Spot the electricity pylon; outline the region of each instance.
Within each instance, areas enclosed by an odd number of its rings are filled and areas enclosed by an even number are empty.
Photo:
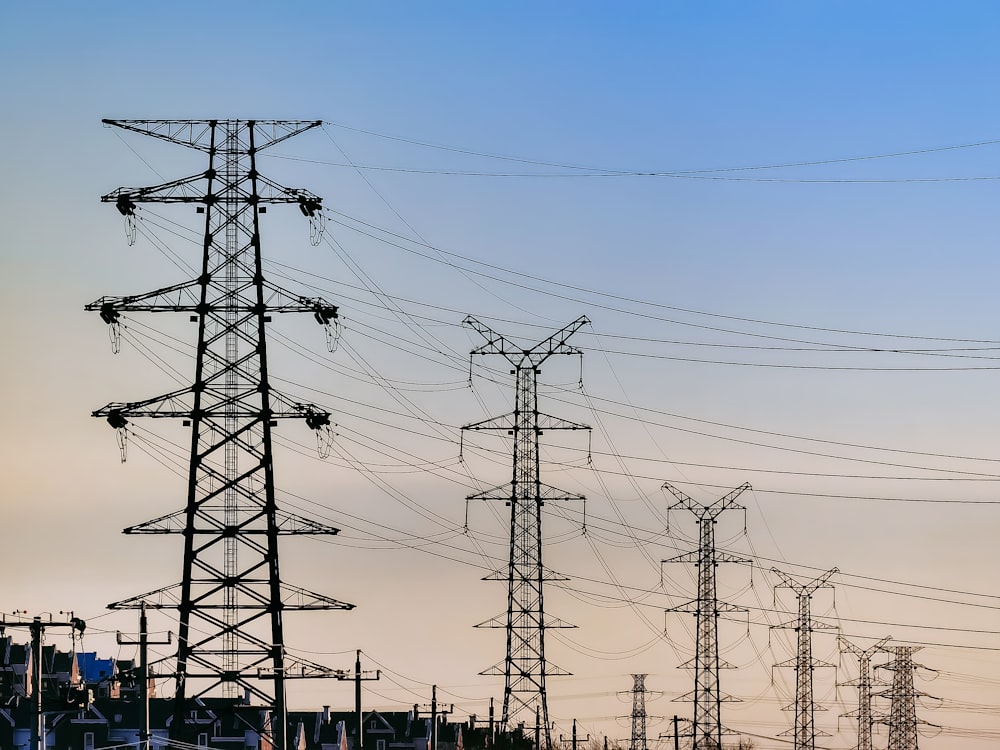
[[[272,710],[268,741],[284,750],[287,725],[286,678],[329,674],[325,667],[285,657],[284,611],[346,609],[354,606],[283,583],[279,573],[278,536],[289,534],[336,534],[336,529],[277,510],[271,434],[280,419],[303,418],[313,430],[329,426],[329,413],[291,400],[271,388],[266,352],[266,327],[274,313],[307,312],[327,327],[336,320],[337,308],[321,299],[303,298],[264,281],[259,220],[269,204],[296,204],[316,231],[321,200],[308,191],[283,187],[258,173],[258,153],[321,124],[317,121],[261,120],[103,120],[107,124],[206,153],[208,162],[205,171],[151,187],[121,188],[102,197],[125,217],[128,236],[133,240],[140,203],[190,203],[204,216],[204,238],[199,277],[140,295],[104,298],[86,307],[99,312],[114,334],[122,312],[187,312],[198,327],[194,382],[180,390],[140,401],[112,403],[94,412],[124,434],[131,417],[179,417],[191,429],[186,508],[125,530],[129,534],[183,534],[184,545],[182,582],[112,604],[109,608],[177,608],[179,612],[175,707],[170,737],[183,740],[189,700],[216,691],[235,700],[254,698]]]
[[[647,715],[645,705],[646,690],[644,682],[646,674],[632,674],[634,684],[632,694],[633,700],[631,718],[631,736],[629,750],[647,750]]]
[[[886,664],[881,664],[876,667],[894,672],[890,691],[877,694],[881,696],[889,696],[891,700],[889,715],[880,720],[889,726],[888,750],[918,750],[918,724],[930,724],[916,717],[916,697],[930,697],[914,688],[913,674],[916,668],[923,666],[913,662],[913,653],[922,648],[917,646],[894,646],[883,648],[885,652],[893,655],[894,659]]]
[[[547,665],[544,646],[546,629],[575,627],[557,619],[546,617],[543,606],[543,583],[548,580],[563,580],[546,573],[542,560],[542,508],[546,500],[582,500],[583,496],[567,493],[540,481],[539,436],[546,430],[590,430],[588,426],[541,413],[538,409],[537,378],[541,364],[553,355],[582,355],[582,351],[566,343],[571,335],[589,321],[583,316],[529,349],[514,344],[469,315],[463,322],[484,337],[487,343],[472,351],[472,355],[500,355],[510,363],[515,380],[515,405],[512,413],[467,425],[462,430],[499,430],[513,437],[513,472],[511,482],[471,496],[466,499],[503,500],[510,506],[509,562],[506,573],[499,571],[484,580],[506,580],[508,584],[508,610],[476,627],[506,628],[506,655],[504,661],[480,674],[506,677],[501,725],[509,731],[516,725],[518,716],[537,716],[540,708],[540,721],[546,749],[552,747],[546,690],[546,675],[568,675],[566,671]]]
[[[842,636],[838,636],[842,652],[854,654],[858,658],[859,666],[859,678],[843,683],[847,686],[858,686],[858,709],[842,715],[849,718],[856,718],[858,723],[858,742],[855,750],[873,750],[872,739],[872,729],[876,718],[872,711],[872,695],[873,679],[871,661],[874,654],[884,651],[885,644],[891,639],[887,636],[866,649],[862,649]]]
[[[679,555],[662,562],[694,563],[697,567],[698,579],[697,599],[667,611],[694,613],[696,618],[696,653],[694,659],[680,666],[695,669],[695,686],[693,691],[676,699],[693,701],[692,750],[720,750],[722,737],[721,702],[737,700],[720,692],[719,668],[731,668],[729,664],[720,661],[718,645],[718,618],[720,612],[745,612],[746,610],[719,600],[717,596],[716,568],[719,563],[734,563],[747,561],[728,553],[718,552],[715,546],[714,527],[719,514],[730,509],[744,509],[734,500],[751,486],[746,483],[709,505],[700,504],[666,482],[663,486],[678,500],[667,509],[688,509],[699,521],[699,547],[697,551]]]
[[[831,667],[835,665],[814,660],[812,656],[812,631],[818,629],[832,629],[836,627],[811,618],[810,605],[812,594],[820,588],[834,588],[826,582],[839,570],[834,568],[805,584],[799,583],[778,569],[771,569],[782,581],[775,589],[785,586],[797,594],[798,602],[798,618],[774,627],[793,628],[797,634],[797,649],[796,658],[774,665],[778,667],[794,667],[796,674],[795,703],[784,710],[794,709],[795,715],[794,728],[778,736],[792,735],[794,739],[794,750],[815,750],[817,736],[829,736],[829,734],[815,728],[815,710],[824,710],[814,704],[812,675],[815,667]]]

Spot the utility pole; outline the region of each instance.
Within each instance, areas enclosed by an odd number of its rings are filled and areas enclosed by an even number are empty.
[[[571,744],[572,750],[577,750],[578,739],[577,726],[577,721],[574,717],[572,727]],[[590,736],[588,732],[587,737],[579,738],[579,741],[586,742],[590,741]],[[560,742],[564,742],[566,741],[561,734],[560,737]]]
[[[832,629],[836,627],[811,619],[810,602],[813,593],[821,588],[834,588],[826,582],[839,570],[834,568],[806,584],[799,583],[778,569],[771,569],[783,582],[774,588],[787,587],[797,594],[798,601],[798,618],[775,627],[794,628],[797,634],[797,652],[795,658],[774,666],[781,667],[794,667],[796,674],[795,703],[787,708],[794,708],[795,718],[794,728],[778,736],[794,735],[794,750],[816,750],[816,737],[830,735],[815,728],[815,710],[812,675],[815,667],[833,667],[833,664],[817,661],[812,658],[811,632],[816,629]]]
[[[584,499],[542,483],[540,479],[539,436],[546,430],[590,430],[588,426],[544,414],[538,410],[537,379],[542,364],[552,355],[582,355],[581,351],[567,343],[570,336],[589,321],[583,316],[529,349],[518,346],[470,316],[463,322],[483,336],[487,343],[472,351],[472,355],[501,355],[514,368],[509,372],[515,376],[515,404],[513,413],[464,426],[463,430],[498,430],[513,437],[513,469],[511,482],[467,497],[467,499],[504,500],[510,507],[509,563],[506,574],[499,571],[485,580],[506,580],[508,585],[507,612],[476,627],[506,628],[506,655],[504,661],[480,674],[504,676],[505,684],[501,726],[509,730],[530,711],[536,712],[536,725],[544,734],[544,748],[551,748],[550,722],[547,703],[546,676],[570,674],[547,664],[544,646],[546,629],[573,626],[545,615],[543,604],[543,582],[554,578],[547,576],[542,561],[542,508],[546,500]]]
[[[353,679],[355,686],[355,712],[358,731],[357,746],[358,750],[363,749],[363,729],[362,698],[361,681],[374,681],[380,679],[380,669],[375,670],[373,677],[371,670],[362,672],[360,658],[361,652],[359,648],[356,652],[356,662],[353,674],[342,670],[337,670],[334,675],[337,680],[344,680]]]
[[[286,656],[283,619],[285,611],[351,609],[353,605],[285,584],[280,577],[278,540],[281,535],[333,535],[337,529],[279,511],[276,500],[272,432],[281,419],[300,418],[317,432],[329,429],[329,414],[312,405],[298,403],[272,388],[268,366],[266,328],[275,313],[308,313],[328,329],[336,323],[338,308],[321,299],[296,296],[264,278],[260,220],[270,204],[293,204],[309,219],[316,240],[322,200],[306,190],[283,187],[258,172],[258,155],[266,149],[322,124],[318,121],[270,120],[103,120],[105,124],[203,152],[208,158],[204,171],[150,187],[120,188],[100,199],[118,208],[133,239],[141,203],[191,203],[204,218],[200,276],[139,295],[103,298],[85,307],[98,313],[115,333],[125,312],[183,312],[198,326],[194,382],[178,390],[139,401],[111,403],[93,413],[116,428],[123,447],[130,418],[180,418],[191,432],[185,509],[124,530],[128,534],[182,534],[184,545],[181,583],[110,604],[109,608],[178,608],[175,703],[170,739],[185,741],[188,701],[217,691],[235,703],[247,695],[271,710],[269,741],[279,750],[286,750],[286,679],[330,675],[330,669]]]
[[[443,708],[439,706],[437,699],[437,688],[436,684],[432,686],[432,700],[430,704],[431,714],[431,731],[430,746],[429,750],[436,750],[437,746],[439,717],[446,717],[454,712],[454,704],[450,704],[450,708]],[[420,708],[419,704],[414,704],[414,711],[415,717]]]
[[[667,509],[687,509],[697,518],[699,525],[699,549],[695,552],[685,553],[664,561],[671,563],[693,563],[697,566],[698,584],[697,599],[667,611],[694,613],[696,620],[696,651],[694,660],[680,666],[693,667],[695,678],[693,691],[674,700],[691,700],[693,704],[692,750],[720,750],[722,745],[721,702],[736,700],[720,691],[719,669],[731,667],[720,660],[718,644],[718,619],[720,612],[745,612],[746,610],[718,600],[717,592],[716,569],[719,563],[734,563],[747,561],[731,554],[718,552],[715,546],[714,529],[717,517],[727,510],[744,508],[735,502],[736,498],[751,487],[746,483],[709,505],[700,504],[667,482],[662,487],[673,494],[677,501]]]
[[[27,628],[31,636],[32,701],[33,717],[30,742],[30,750],[45,750],[45,736],[43,702],[43,675],[44,661],[42,657],[43,637],[46,628],[55,627],[67,627],[82,635],[86,627],[85,621],[70,614],[69,621],[53,621],[50,614],[49,621],[43,621],[41,616],[35,616],[31,621],[9,620],[5,618],[0,621],[0,632],[7,628]]]
[[[842,715],[849,718],[856,718],[858,722],[858,742],[855,750],[873,750],[872,739],[872,731],[875,718],[872,712],[872,690],[873,684],[871,660],[875,653],[883,652],[885,644],[889,641],[891,637],[885,637],[866,649],[862,649],[842,636],[838,636],[842,653],[851,653],[857,657],[859,664],[859,678],[843,683],[847,686],[857,686],[859,699],[857,710]]]
[[[148,623],[146,609],[146,603],[142,601],[140,605],[139,626],[139,641],[133,641],[125,640],[121,632],[117,632],[116,636],[118,645],[139,645],[139,678],[140,699],[142,707],[142,726],[140,730],[140,740],[139,747],[148,750],[151,736],[149,712],[149,668],[148,645],[168,645],[173,642],[168,632],[168,640],[150,641],[148,637]]]
[[[894,646],[881,649],[894,657],[889,663],[876,666],[893,672],[892,686],[888,692],[882,692],[877,695],[891,697],[891,702],[889,715],[879,720],[889,726],[888,750],[918,750],[918,724],[933,725],[916,717],[916,697],[933,697],[915,689],[913,676],[916,668],[924,666],[913,662],[913,653],[923,648],[918,646]]]

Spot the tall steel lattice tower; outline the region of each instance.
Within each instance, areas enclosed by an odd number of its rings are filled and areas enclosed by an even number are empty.
[[[481,673],[505,677],[504,699],[501,726],[511,730],[519,722],[539,716],[546,748],[552,747],[546,691],[546,676],[570,674],[547,664],[544,645],[546,629],[573,627],[557,619],[546,617],[543,605],[543,585],[545,581],[561,580],[547,574],[542,561],[542,508],[545,501],[584,499],[540,482],[539,437],[545,430],[590,430],[587,426],[544,414],[538,411],[537,380],[540,366],[552,355],[582,355],[582,351],[566,343],[570,336],[589,321],[583,316],[528,350],[518,346],[472,317],[467,317],[463,322],[482,335],[487,343],[472,351],[472,355],[501,355],[514,369],[516,394],[514,412],[465,426],[463,430],[499,430],[513,436],[513,472],[511,482],[471,496],[467,499],[504,500],[510,507],[509,563],[506,573],[499,571],[486,580],[506,580],[508,584],[508,611],[477,626],[506,629],[506,656],[503,662]]]
[[[913,662],[913,653],[921,648],[913,646],[894,646],[883,649],[894,657],[891,662],[876,667],[894,672],[890,691],[877,694],[891,697],[890,711],[888,717],[882,717],[881,722],[887,724],[889,729],[888,750],[918,750],[918,724],[930,724],[916,717],[916,698],[921,697],[930,697],[925,693],[917,691],[914,685],[914,670],[922,666]]]
[[[841,652],[850,653],[857,657],[859,664],[859,678],[843,683],[847,686],[856,686],[858,690],[858,708],[854,711],[844,714],[845,717],[858,719],[858,742],[855,750],[873,750],[872,739],[872,730],[876,717],[872,710],[872,696],[873,680],[871,660],[874,655],[884,650],[884,645],[891,639],[887,636],[866,649],[862,649],[842,636],[838,636],[841,646]]]
[[[629,750],[647,750],[647,716],[645,704],[646,696],[645,679],[647,674],[633,674],[632,704],[631,723],[631,736]]]
[[[287,728],[286,679],[327,674],[323,667],[286,657],[283,620],[285,611],[345,609],[353,606],[283,583],[279,574],[278,537],[287,534],[334,534],[338,530],[277,510],[271,435],[279,419],[302,418],[317,431],[329,424],[329,415],[315,407],[290,400],[270,387],[265,331],[273,313],[307,312],[327,326],[336,320],[336,308],[322,300],[298,297],[264,280],[259,221],[268,204],[295,204],[315,222],[321,200],[307,191],[283,187],[258,173],[258,153],[322,123],[315,121],[251,120],[104,120],[108,124],[206,153],[208,162],[204,172],[151,187],[121,188],[101,198],[119,208],[133,239],[139,203],[193,203],[205,219],[201,274],[195,279],[135,296],[103,298],[90,305],[116,331],[122,312],[185,312],[198,327],[195,373],[191,386],[146,400],[110,404],[94,412],[123,433],[132,417],[180,417],[191,429],[186,508],[125,530],[125,534],[183,534],[183,575],[181,583],[111,604],[109,608],[178,608],[175,710],[171,738],[183,740],[188,700],[209,694],[258,701],[271,712],[267,739],[283,750]]]
[[[812,674],[815,667],[831,667],[835,665],[814,660],[812,656],[812,631],[819,629],[831,629],[835,627],[812,619],[810,609],[811,595],[821,588],[833,588],[827,582],[839,569],[834,568],[806,584],[800,584],[778,569],[771,569],[783,582],[775,588],[786,587],[796,593],[798,600],[798,618],[776,627],[795,629],[797,636],[797,650],[795,658],[775,665],[779,667],[794,667],[796,674],[795,702],[785,710],[793,709],[795,714],[794,727],[778,736],[792,735],[794,739],[794,750],[815,750],[817,736],[829,736],[829,734],[815,728],[815,712],[817,708],[814,702]]]
[[[720,612],[745,612],[745,610],[717,599],[716,567],[721,563],[747,562],[741,558],[716,550],[714,530],[716,520],[721,513],[730,509],[744,509],[734,500],[751,486],[746,483],[708,506],[700,504],[666,482],[663,486],[678,500],[668,510],[685,509],[691,512],[699,521],[699,547],[696,552],[686,553],[663,562],[693,563],[697,566],[698,586],[698,598],[667,611],[695,613],[696,621],[696,653],[694,659],[680,666],[694,669],[695,686],[693,691],[676,699],[693,703],[692,750],[720,750],[722,743],[721,702],[735,700],[721,692],[719,682],[719,668],[731,668],[728,664],[720,661],[718,643],[718,619]]]

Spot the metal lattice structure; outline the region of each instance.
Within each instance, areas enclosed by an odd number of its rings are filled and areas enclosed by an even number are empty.
[[[774,588],[787,587],[798,596],[798,617],[777,627],[794,629],[797,636],[796,658],[774,665],[778,667],[794,667],[796,676],[795,702],[785,710],[794,710],[794,728],[778,736],[794,736],[794,750],[815,750],[817,737],[830,734],[815,728],[815,710],[826,710],[815,705],[813,689],[813,670],[818,667],[835,667],[829,663],[815,660],[812,655],[812,631],[819,629],[832,629],[836,627],[811,618],[811,595],[821,588],[833,588],[827,582],[839,569],[834,568],[805,584],[799,583],[778,569],[771,569],[783,582]]]
[[[179,312],[188,314],[198,329],[194,381],[188,387],[141,401],[112,403],[94,412],[119,430],[123,445],[130,418],[181,418],[190,429],[190,452],[185,509],[124,530],[128,534],[182,534],[184,541],[182,582],[111,604],[109,608],[178,608],[176,668],[176,689],[171,738],[183,739],[188,701],[208,694],[258,703],[272,713],[263,732],[276,748],[284,748],[287,726],[286,679],[330,673],[323,667],[286,657],[283,619],[285,611],[347,609],[354,606],[286,584],[280,578],[278,537],[291,534],[336,534],[335,529],[277,509],[271,433],[281,419],[303,419],[315,430],[329,429],[329,414],[311,405],[294,402],[273,389],[269,381],[266,328],[275,313],[310,313],[324,326],[336,324],[337,308],[321,299],[299,297],[264,280],[259,221],[268,204],[293,204],[309,217],[314,240],[318,240],[321,200],[308,191],[283,187],[258,173],[258,153],[321,124],[317,121],[267,120],[104,120],[107,124],[206,153],[205,171],[151,187],[121,188],[101,198],[115,205],[126,221],[127,235],[134,241],[140,203],[192,203],[205,220],[199,277],[140,295],[102,298],[86,307],[98,312],[116,335],[121,314],[133,312]]]
[[[647,733],[646,692],[645,683],[646,674],[632,674],[633,678],[631,724],[631,736],[629,750],[648,750]]]
[[[721,563],[739,563],[747,560],[716,550],[714,530],[716,519],[726,510],[744,508],[735,502],[736,498],[751,487],[746,483],[708,506],[699,503],[666,482],[662,487],[673,494],[677,501],[667,510],[686,509],[695,516],[699,524],[699,546],[696,552],[686,553],[664,561],[675,563],[694,563],[697,567],[698,587],[697,598],[667,611],[693,613],[696,619],[696,650],[694,659],[680,666],[694,669],[694,690],[674,700],[693,702],[692,750],[719,750],[722,744],[721,702],[736,700],[720,691],[719,669],[731,667],[720,660],[718,641],[718,620],[720,612],[745,612],[746,610],[719,600],[717,594],[716,567]]]
[[[537,377],[541,364],[553,355],[582,355],[581,351],[567,343],[570,336],[590,321],[581,317],[530,349],[518,346],[472,317],[467,317],[463,323],[481,334],[487,343],[472,351],[472,355],[500,355],[513,367],[516,390],[514,412],[465,426],[462,430],[497,430],[513,436],[513,471],[511,482],[471,496],[467,499],[504,500],[510,507],[509,563],[506,572],[498,571],[486,580],[505,580],[508,584],[507,612],[482,623],[476,627],[506,628],[506,655],[504,661],[481,673],[505,677],[504,699],[501,726],[509,730],[539,715],[545,748],[552,747],[545,677],[570,674],[547,663],[544,646],[546,629],[574,627],[558,619],[547,617],[543,605],[544,582],[558,579],[547,574],[542,561],[542,507],[547,500],[582,500],[583,496],[567,493],[540,481],[539,436],[546,430],[590,430],[587,426],[545,414],[538,411]]]
[[[873,726],[877,717],[872,711],[872,688],[876,684],[873,680],[871,660],[875,654],[884,651],[883,647],[891,639],[887,636],[866,649],[862,649],[842,636],[838,636],[842,652],[852,654],[857,657],[859,665],[859,678],[841,684],[848,686],[856,686],[858,690],[858,709],[842,715],[849,718],[855,718],[858,723],[858,742],[855,750],[873,750],[872,739]]]
[[[894,657],[890,662],[876,667],[894,672],[890,690],[877,695],[891,697],[889,716],[879,720],[889,728],[888,750],[918,750],[918,724],[930,724],[916,717],[916,698],[929,696],[925,693],[918,691],[914,684],[914,671],[921,666],[913,661],[913,653],[922,648],[917,646],[895,646],[882,649]]]

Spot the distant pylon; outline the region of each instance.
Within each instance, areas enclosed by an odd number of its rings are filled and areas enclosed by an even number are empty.
[[[194,382],[171,393],[139,401],[110,404],[94,412],[119,430],[124,459],[124,433],[130,419],[138,417],[178,417],[190,430],[186,506],[183,510],[125,529],[126,534],[182,534],[184,542],[182,582],[108,605],[112,608],[178,608],[175,699],[170,739],[194,741],[188,721],[190,701],[210,693],[235,700],[257,700],[272,711],[266,741],[284,750],[287,726],[286,679],[331,674],[331,669],[287,656],[284,641],[284,615],[286,611],[344,609],[354,606],[283,583],[279,571],[278,536],[297,534],[336,534],[335,528],[279,511],[277,507],[271,432],[281,419],[302,418],[314,431],[328,429],[329,414],[311,405],[297,403],[272,388],[267,364],[266,329],[275,313],[310,313],[321,325],[330,326],[337,317],[337,308],[321,299],[299,297],[264,279],[259,220],[269,204],[296,204],[316,232],[321,199],[307,191],[284,187],[259,174],[258,153],[321,124],[317,121],[270,120],[104,120],[106,124],[202,152],[208,158],[205,170],[152,187],[121,188],[102,197],[124,216],[129,240],[135,236],[138,203],[187,203],[202,214],[203,238],[198,277],[143,294],[103,298],[86,307],[100,313],[117,342],[120,314],[127,312],[183,312],[198,326]]]
[[[831,629],[835,626],[813,620],[810,613],[810,603],[813,592],[821,588],[833,588],[826,581],[839,570],[834,568],[806,584],[800,584],[778,569],[771,569],[783,582],[774,588],[788,587],[798,595],[798,618],[775,627],[794,628],[797,634],[797,652],[795,658],[774,666],[781,667],[794,667],[796,674],[795,703],[785,709],[794,709],[795,715],[794,728],[778,736],[792,735],[794,739],[794,750],[815,750],[817,736],[829,736],[829,734],[815,728],[815,710],[826,710],[814,705],[812,673],[816,667],[833,667],[833,664],[817,661],[812,658],[811,632],[816,629]]]
[[[858,723],[858,742],[855,750],[873,750],[872,739],[872,731],[876,716],[872,712],[872,695],[873,679],[871,661],[874,654],[884,650],[884,645],[891,639],[887,636],[866,649],[862,649],[842,636],[838,636],[842,652],[854,654],[858,658],[859,666],[859,678],[841,684],[848,686],[858,686],[858,709],[842,715],[849,718],[856,718]]]
[[[629,750],[647,750],[647,717],[645,705],[646,690],[644,682],[646,674],[633,674],[633,687],[632,691],[633,701],[631,717],[631,737]]]
[[[513,473],[511,482],[466,498],[504,500],[511,507],[508,569],[505,573],[498,571],[486,580],[505,580],[508,584],[507,612],[478,625],[506,629],[506,655],[503,662],[481,673],[488,675],[505,675],[505,687],[501,724],[507,731],[534,715],[544,735],[544,748],[552,747],[546,688],[546,676],[570,674],[547,664],[544,647],[546,628],[575,627],[546,616],[543,607],[543,582],[557,579],[546,574],[542,561],[542,508],[546,500],[584,499],[540,482],[539,437],[545,429],[590,430],[588,426],[571,422],[538,412],[537,377],[541,364],[554,354],[582,356],[582,351],[566,343],[570,336],[589,321],[583,316],[529,349],[518,346],[470,316],[463,322],[483,336],[488,343],[472,351],[472,355],[496,354],[505,358],[514,369],[516,394],[514,412],[465,426],[462,430],[499,430],[513,437]]]
[[[720,750],[722,743],[721,702],[736,700],[720,692],[719,669],[731,666],[720,661],[718,646],[718,619],[720,612],[745,612],[745,610],[717,599],[716,567],[720,563],[747,562],[731,554],[718,552],[715,546],[714,527],[718,516],[726,510],[743,507],[734,503],[737,497],[751,487],[746,483],[709,505],[702,505],[668,483],[662,486],[674,495],[677,501],[668,510],[680,508],[689,510],[699,521],[699,549],[695,552],[682,554],[662,562],[694,563],[697,567],[698,577],[697,599],[667,611],[694,613],[696,618],[696,653],[694,659],[680,666],[694,668],[695,686],[693,691],[674,700],[692,700],[693,707],[692,750]]]
[[[890,690],[881,692],[878,696],[889,696],[891,700],[889,715],[880,720],[889,726],[888,750],[918,750],[918,724],[930,725],[928,722],[918,719],[916,715],[916,697],[928,697],[926,693],[915,690],[913,676],[916,668],[924,666],[913,662],[913,653],[922,648],[917,646],[894,646],[883,648],[885,652],[894,656],[893,660],[886,664],[881,664],[876,667],[894,672]]]

